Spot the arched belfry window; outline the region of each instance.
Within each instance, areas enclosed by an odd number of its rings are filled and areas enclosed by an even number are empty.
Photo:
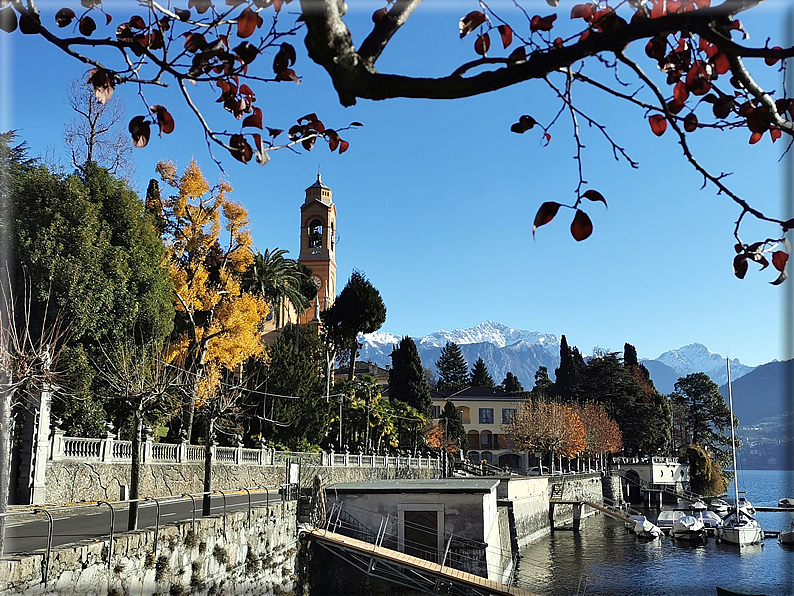
[[[322,222],[318,219],[314,219],[309,224],[307,229],[308,233],[309,245],[310,248],[322,248],[323,226]]]

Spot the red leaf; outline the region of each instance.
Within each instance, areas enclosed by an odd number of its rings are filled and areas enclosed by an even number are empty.
[[[555,19],[556,21],[557,15],[553,14],[543,17],[541,17],[538,15],[533,16],[530,22],[530,30],[534,32],[535,31],[550,31],[553,27]]]
[[[253,107],[253,113],[249,115],[243,120],[242,125],[244,127],[253,127],[261,129],[263,128],[262,115],[262,110],[258,107]]]
[[[293,81],[300,84],[300,79],[292,69],[287,69],[278,73],[276,76],[275,80],[280,82],[285,81]]]
[[[736,30],[741,31],[743,35],[743,39],[747,39],[749,36],[743,27],[742,23],[737,19],[737,20],[732,21],[730,28],[732,30]]]
[[[770,66],[774,65],[778,62],[779,58],[770,56],[768,56],[764,58],[766,64]],[[783,49],[779,46],[775,46],[770,49],[774,50],[781,50]]]
[[[674,97],[677,102],[683,104],[687,100],[689,96],[689,92],[686,85],[685,81],[678,81],[674,88]]]
[[[346,152],[349,147],[349,142],[344,140],[340,140],[339,148],[338,152],[340,155],[345,152]]]
[[[571,224],[570,230],[572,235],[576,241],[583,241],[591,235],[593,231],[593,225],[588,215],[583,211],[577,209],[575,216]]]
[[[559,5],[559,0],[546,0],[547,4],[552,7],[556,7],[555,8]]]
[[[133,15],[128,22],[132,28],[141,29],[146,29],[147,25],[144,19],[139,15]]]
[[[96,29],[96,24],[94,20],[89,16],[85,16],[80,19],[79,24],[79,30],[82,35],[86,36],[90,36]]]
[[[234,158],[244,163],[248,163],[253,156],[253,150],[243,135],[236,134],[231,136],[230,143],[231,148],[230,152]]]
[[[333,129],[329,129],[326,131],[326,135],[328,142],[329,148],[331,152],[335,151],[339,145],[340,139],[339,135]]]
[[[596,201],[601,202],[608,208],[607,202],[601,193],[595,190],[591,189],[584,192],[582,196],[587,199],[591,201]]]
[[[203,14],[212,7],[212,0],[189,0],[188,4],[188,8],[195,8],[198,14]]]
[[[92,86],[97,101],[103,104],[110,100],[113,94],[115,87],[115,80],[112,75],[103,69],[92,69],[88,74],[87,84]]]
[[[484,57],[488,51],[490,47],[490,38],[488,33],[485,33],[478,36],[474,44],[474,49],[476,53]]]
[[[519,121],[513,124],[510,129],[513,133],[522,134],[535,126],[536,120],[532,116],[526,115],[522,115],[519,119]]]
[[[511,45],[513,38],[513,33],[512,28],[508,25],[499,25],[497,28],[501,36],[502,42],[505,49]]]
[[[111,15],[106,13],[105,15],[106,19],[106,25],[108,25],[110,24],[112,20],[112,16]]]
[[[749,144],[755,144],[759,142],[762,138],[764,133],[760,132],[753,132],[749,140]]]
[[[771,285],[775,285],[776,286],[782,284],[787,278],[787,273],[786,271],[782,271],[778,277],[777,279],[772,282],[770,282]]]
[[[545,132],[543,136],[545,143],[544,141],[544,146],[548,146],[551,140],[551,136],[550,133],[546,132]]]
[[[573,19],[576,18],[582,18],[586,20],[590,19],[593,13],[594,7],[592,4],[578,4],[573,6],[570,17]]]
[[[781,251],[775,251],[772,256],[772,263],[775,268],[779,271],[784,271],[787,261],[789,257],[788,253]]]
[[[772,127],[774,128],[770,128],[770,133],[771,139],[773,143],[775,142],[781,137],[782,133],[780,129],[776,127]]]
[[[485,14],[479,11],[472,11],[459,21],[460,38],[464,37],[481,25],[486,19]]]
[[[653,115],[649,117],[649,123],[651,127],[653,133],[657,136],[661,136],[666,130],[667,126],[667,122],[664,116],[660,115]]]
[[[746,274],[748,269],[748,265],[747,256],[744,254],[737,254],[733,261],[733,267],[735,276],[740,279],[744,278]]]
[[[693,111],[692,113],[688,114],[684,119],[684,128],[686,132],[693,132],[697,129],[698,125],[698,121],[697,117]]]
[[[69,8],[62,8],[56,13],[55,17],[56,25],[61,28],[68,26],[76,16],[73,10]]]
[[[128,130],[131,134],[134,147],[142,148],[146,146],[150,137],[150,124],[145,118],[145,116],[136,116],[129,121]]]
[[[278,129],[274,128],[266,127],[266,129],[271,137],[275,139],[278,136],[282,133],[283,133],[283,129]]]
[[[246,7],[240,14],[237,20],[237,26],[238,36],[241,38],[246,38],[251,36],[263,23],[262,17],[257,13],[253,11],[250,7]]]
[[[550,222],[556,215],[560,206],[560,204],[556,202],[549,202],[551,201],[542,203],[534,218],[532,234],[534,239],[536,229]]]
[[[7,33],[12,33],[17,29],[18,23],[18,19],[15,11],[10,5],[0,9],[0,30]]]
[[[184,49],[190,53],[194,53],[202,49],[207,46],[206,40],[203,34],[197,33],[185,33]]]
[[[247,84],[242,84],[239,88],[239,92],[241,95],[245,95],[250,102],[254,102],[256,99],[256,95]]]
[[[387,15],[388,11],[388,7],[382,7],[374,12],[372,15],[372,19],[373,23],[377,23]]]
[[[720,75],[727,73],[730,69],[730,64],[727,56],[724,53],[720,52],[713,56],[711,62],[714,67],[716,73]]]
[[[526,62],[526,49],[523,45],[513,50],[508,57],[508,66],[510,66]]]
[[[165,134],[169,134],[173,132],[175,127],[174,119],[164,106],[160,105],[155,105],[150,108],[152,113],[156,115],[158,127],[159,127],[160,135]]]

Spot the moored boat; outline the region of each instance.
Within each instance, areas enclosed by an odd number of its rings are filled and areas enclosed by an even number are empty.
[[[718,498],[712,498],[708,504],[708,509],[721,517],[727,516],[730,511],[730,507],[728,503],[722,499]]]
[[[672,527],[672,534],[675,539],[679,540],[683,540],[701,542],[705,543],[707,539],[705,526],[701,520],[691,515],[685,515],[674,519]]]
[[[794,520],[790,525],[788,530],[780,532],[778,538],[780,544],[789,545],[794,545]]]
[[[632,526],[627,522],[626,526],[630,526],[629,529],[639,538],[648,538],[652,539],[664,535],[661,529],[651,522],[644,516],[640,515],[630,515],[630,519],[634,522]]]
[[[794,509],[794,498],[781,498],[778,503],[778,507],[783,508],[790,508]]]

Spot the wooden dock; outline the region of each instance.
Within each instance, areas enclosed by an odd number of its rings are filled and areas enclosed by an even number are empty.
[[[381,561],[407,568],[412,571],[430,575],[437,581],[445,581],[471,588],[486,594],[510,596],[539,596],[529,591],[515,586],[510,586],[446,566],[363,541],[322,529],[311,530],[304,533],[322,543],[364,555],[370,558],[376,563]]]
[[[753,505],[754,509],[758,512],[789,512],[794,513],[794,508],[789,507],[767,506],[757,506]]]

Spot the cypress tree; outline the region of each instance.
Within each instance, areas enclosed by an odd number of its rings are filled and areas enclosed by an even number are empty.
[[[471,386],[478,387],[494,387],[494,382],[482,357],[479,357],[471,371],[470,382]]]
[[[636,349],[633,345],[629,343],[625,343],[624,346],[623,356],[624,366],[635,366],[639,364]]]
[[[579,386],[584,368],[584,361],[577,347],[571,348],[569,347],[566,336],[562,334],[560,345],[560,365],[555,371],[556,376],[555,391],[565,402],[575,401],[578,397],[579,393]]]
[[[432,401],[429,387],[425,378],[421,362],[415,342],[409,337],[403,337],[398,345],[393,350],[391,354],[392,362],[392,367],[389,372],[389,397],[403,402],[414,408],[425,416],[429,415],[432,407]]]
[[[438,361],[436,362],[439,378],[437,385],[439,391],[446,391],[457,392],[467,387],[469,381],[468,368],[459,346],[453,342],[447,342],[442,350]]]
[[[465,455],[468,447],[465,428],[462,421],[462,417],[460,412],[451,401],[446,401],[445,405],[440,418],[440,424],[445,430],[445,437],[450,443],[454,443]]]

